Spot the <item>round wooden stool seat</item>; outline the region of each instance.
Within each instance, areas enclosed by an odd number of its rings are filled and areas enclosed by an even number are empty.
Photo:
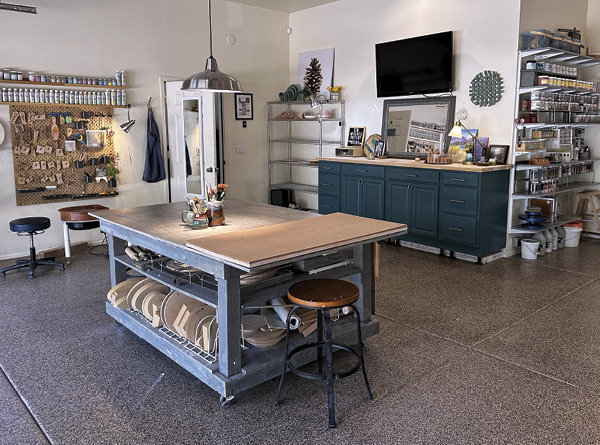
[[[333,279],[314,279],[296,283],[291,286],[288,291],[288,298],[293,303],[304,307],[315,308],[335,308],[350,305],[357,301],[359,297],[359,290],[357,286],[348,281]]]

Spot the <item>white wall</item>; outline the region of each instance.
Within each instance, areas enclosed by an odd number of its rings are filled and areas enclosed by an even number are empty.
[[[115,208],[164,202],[167,198],[166,183],[150,184],[141,181],[145,157],[146,101],[152,95],[155,114],[160,127],[162,112],[158,99],[160,94],[159,75],[181,77],[203,70],[208,53],[208,21],[207,2],[194,0],[161,1],[157,0],[35,0],[39,15],[21,14],[0,10],[0,27],[2,34],[0,49],[1,67],[50,73],[109,77],[118,69],[127,70],[129,83],[128,100],[133,104],[132,117],[138,121],[128,135],[119,130],[118,125],[126,120],[126,110],[114,110],[115,147],[120,159],[119,197],[94,201],[55,203],[33,206],[16,207],[10,136],[0,147],[0,235],[4,240],[0,245],[0,259],[27,253],[27,243],[9,232],[8,221],[22,216],[43,215],[51,218],[52,226],[45,235],[35,238],[38,250],[62,245],[62,231],[57,209],[65,206],[96,202]],[[233,95],[225,96],[227,175],[229,184],[228,195],[265,202],[267,197],[266,170],[265,102],[275,97],[273,92],[287,82],[288,70],[287,14],[247,6],[220,0],[213,0],[214,54],[221,70],[239,79],[247,92],[254,93],[255,120],[245,130],[234,120]],[[99,238],[97,231],[72,232],[72,242]],[[8,106],[0,106],[0,123],[8,130]],[[233,155],[235,145],[245,145],[247,155]],[[229,34],[236,36],[236,42],[232,47],[225,42]]]
[[[456,99],[456,109],[466,108],[469,114],[466,124],[471,128],[479,128],[481,135],[490,137],[490,142],[496,144],[509,144],[511,140],[516,68],[519,0],[511,0],[500,2],[469,0],[464,1],[432,0],[413,1],[409,0],[343,0],[290,15],[290,25],[293,30],[290,40],[290,81],[295,81],[298,52],[335,47],[335,63],[334,84],[343,86],[342,98],[346,101],[346,126],[367,126],[367,134],[381,132],[382,109],[383,99],[376,98],[375,63],[375,43],[383,42],[450,30],[454,31],[454,84]],[[505,84],[504,96],[496,106],[481,109],[471,103],[468,96],[468,89],[471,79],[482,70],[496,70],[503,76]]]

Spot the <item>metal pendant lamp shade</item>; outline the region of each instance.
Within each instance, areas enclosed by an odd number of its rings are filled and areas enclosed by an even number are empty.
[[[240,81],[231,76],[218,70],[217,62],[212,53],[212,25],[211,0],[208,1],[209,15],[210,45],[210,55],[207,60],[205,70],[191,76],[184,80],[181,90],[203,90],[218,93],[243,92]]]

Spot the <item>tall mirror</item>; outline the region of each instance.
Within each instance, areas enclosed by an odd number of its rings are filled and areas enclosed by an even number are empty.
[[[202,154],[203,153],[202,134],[201,98],[183,98],[183,105],[184,147],[185,152],[186,192],[189,194],[203,195],[205,182],[204,173],[204,162]]]
[[[385,100],[384,105],[382,125],[382,138],[387,144],[388,155],[392,157],[399,157],[414,158],[416,154],[434,152],[446,153],[448,146],[448,133],[454,124],[455,96],[439,96],[437,97],[412,99],[399,99]]]

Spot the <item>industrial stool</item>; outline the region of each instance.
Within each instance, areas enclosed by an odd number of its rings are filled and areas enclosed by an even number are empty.
[[[29,279],[33,278],[35,269],[39,265],[46,265],[59,266],[60,270],[64,270],[64,264],[54,261],[54,257],[46,260],[37,260],[33,237],[35,235],[44,233],[45,229],[50,228],[50,219],[45,217],[27,217],[10,221],[9,225],[12,232],[16,232],[20,236],[30,236],[30,258],[27,260],[17,260],[16,264],[0,270],[0,277],[5,277],[7,271],[20,268],[29,267]]]
[[[361,368],[367,389],[369,399],[373,399],[366,373],[363,357],[360,314],[352,304],[359,298],[359,290],[357,286],[347,281],[332,279],[315,279],[297,283],[291,286],[288,291],[288,299],[296,305],[288,314],[286,326],[285,359],[275,403],[277,406],[281,394],[285,373],[287,369],[304,378],[327,381],[329,421],[329,428],[335,428],[334,380],[349,376]],[[297,347],[289,352],[289,328],[292,315],[299,308],[317,309],[318,315],[317,342],[311,342]],[[330,313],[330,309],[340,309],[345,306],[352,306],[354,316],[357,322],[358,351],[345,345],[333,343]],[[310,348],[317,348],[317,373],[302,372],[290,363],[295,354]],[[349,370],[339,373],[333,373],[333,347],[351,352],[358,360],[354,367]],[[326,370],[323,374],[322,351],[323,346],[325,350],[325,358]]]
[[[594,199],[596,197],[600,202],[600,190],[585,191],[577,193],[575,197],[575,202],[573,208],[573,216],[581,215],[582,218],[584,218],[587,211],[588,204],[592,211],[595,220],[597,225],[598,231],[600,231],[600,220],[599,213],[600,207],[596,207]]]

